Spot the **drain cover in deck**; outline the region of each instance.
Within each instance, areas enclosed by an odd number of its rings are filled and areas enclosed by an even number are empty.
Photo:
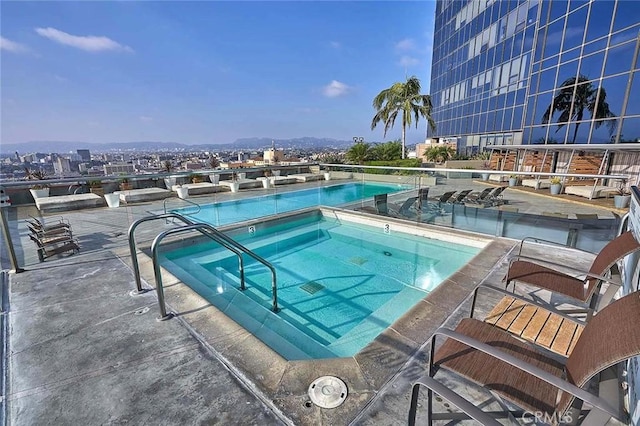
[[[309,293],[310,294],[314,294],[321,290],[325,288],[324,286],[314,281],[311,281],[307,283],[300,286],[301,289]]]
[[[347,388],[345,383],[340,379],[334,376],[322,376],[315,380],[309,387],[308,393],[311,400],[314,404],[322,408],[335,408],[341,405],[347,397]]]

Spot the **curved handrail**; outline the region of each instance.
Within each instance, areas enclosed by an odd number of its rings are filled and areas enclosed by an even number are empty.
[[[161,219],[172,218],[177,218],[189,226],[202,225],[193,229],[214,240],[238,256],[241,286],[241,290],[245,290],[245,284],[244,267],[242,253],[247,254],[270,269],[272,273],[273,311],[278,313],[276,273],[272,264],[220,231],[207,224],[196,223],[177,213],[167,213],[165,214],[151,216],[139,219],[130,226],[128,233],[129,245],[135,279],[136,281],[137,293],[142,293],[147,290],[142,289],[135,239],[135,229],[143,222]],[[162,316],[167,317],[165,307],[161,307]],[[157,236],[152,244],[152,248],[159,236],[167,232],[165,232]],[[187,227],[175,228],[181,230],[190,230]],[[156,276],[156,280],[161,287],[161,281],[158,281],[159,276]],[[156,261],[154,258],[154,269],[156,266]],[[161,303],[164,304],[163,298]]]
[[[187,225],[193,225],[194,222],[177,213],[168,213],[164,214],[142,218],[134,222],[130,227],[128,231],[128,236],[130,252],[136,284],[136,293],[139,294],[146,292],[142,287],[140,276],[139,263],[138,264],[136,244],[134,233],[137,226],[144,222],[161,219],[172,218],[178,219]],[[240,272],[241,290],[245,290],[245,283],[244,268],[242,254],[243,250],[231,246],[236,245],[227,241],[224,244],[205,232],[200,230],[201,233],[212,238],[228,249],[236,254],[238,258]],[[216,230],[217,233],[222,235],[230,240],[230,238]]]
[[[164,294],[160,266],[158,260],[158,248],[161,242],[166,236],[187,231],[204,229],[212,233],[212,236],[217,236],[221,233],[210,225],[202,223],[194,223],[194,224],[168,230],[161,233],[154,239],[151,246],[152,258],[156,283],[160,313],[160,320],[165,320],[170,318],[174,315],[166,313],[166,305],[164,299]],[[266,266],[271,270],[272,276],[273,306],[272,310],[278,313],[276,278],[276,272],[274,267],[267,261],[238,243],[234,241],[235,245],[247,254]]]
[[[201,210],[201,206],[197,203],[187,199],[180,198],[181,200],[194,205],[198,208],[198,210],[191,214],[196,214],[200,212]],[[166,202],[169,200],[172,200],[172,198],[165,198],[163,201],[163,209],[165,214],[167,214]]]

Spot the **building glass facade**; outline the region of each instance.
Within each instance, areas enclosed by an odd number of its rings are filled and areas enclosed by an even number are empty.
[[[438,127],[430,136],[457,142],[459,152],[471,154],[492,146],[549,143],[608,143],[640,140],[640,82],[633,78],[639,68],[638,53],[640,46],[640,2],[629,0],[469,0],[438,0],[436,10],[431,85],[434,119]]]

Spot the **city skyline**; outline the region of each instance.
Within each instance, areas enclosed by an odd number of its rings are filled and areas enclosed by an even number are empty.
[[[433,23],[435,2],[396,2],[3,2],[1,15],[2,127],[0,137],[3,144],[27,143],[31,141],[75,141],[87,143],[111,143],[141,141],[178,142],[188,144],[224,144],[243,138],[264,137],[283,139],[310,137],[350,140],[354,135],[380,141],[400,138],[401,122],[383,138],[381,128],[370,131],[373,98],[382,90],[412,74],[421,79],[425,95],[429,93]],[[408,144],[425,140],[426,122],[422,120],[408,132]]]

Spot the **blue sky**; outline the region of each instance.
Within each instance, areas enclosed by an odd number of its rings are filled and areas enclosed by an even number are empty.
[[[288,138],[310,136],[350,140],[355,135],[370,141],[400,139],[400,120],[383,140],[382,125],[371,132],[372,100],[382,89],[415,74],[423,83],[423,93],[428,93],[435,2],[358,1],[284,2],[247,2],[181,1],[59,2],[1,1],[1,143],[20,143],[36,140],[98,142],[122,142],[146,140],[191,143],[227,143],[243,137]],[[426,136],[424,120],[408,134],[408,143],[421,141]]]

